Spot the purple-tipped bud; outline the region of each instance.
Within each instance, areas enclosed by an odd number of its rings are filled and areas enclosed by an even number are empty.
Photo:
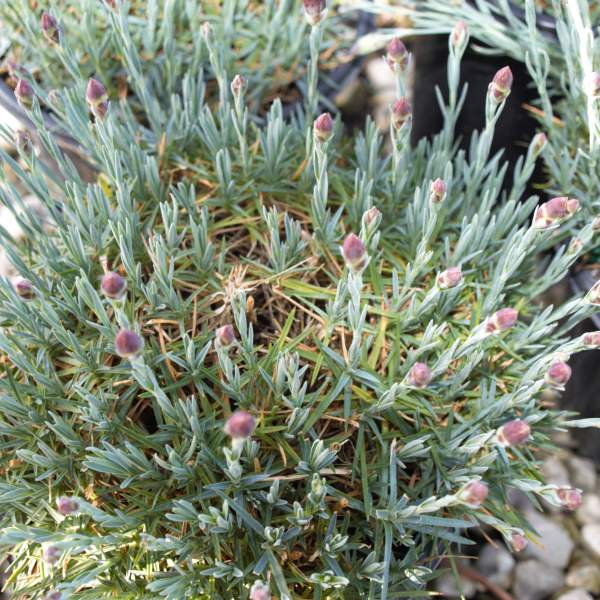
[[[32,300],[35,296],[35,291],[32,284],[30,280],[19,276],[13,280],[13,286],[16,293],[21,299],[26,300]]]
[[[67,516],[77,512],[79,509],[79,503],[75,499],[68,497],[59,497],[56,501],[57,508],[58,512],[65,516]]]
[[[437,178],[431,183],[430,188],[430,200],[434,203],[441,203],[444,199],[446,195],[447,187],[445,181],[440,178]]]
[[[15,61],[11,59],[7,59],[3,64],[3,69],[7,70],[10,77],[14,79],[20,79],[30,77],[30,73],[27,69]]]
[[[17,101],[22,108],[26,109],[30,109],[32,105],[34,96],[34,92],[32,86],[24,79],[19,79],[14,90],[14,94]]]
[[[97,119],[102,119],[106,114],[109,106],[108,95],[106,89],[102,83],[96,79],[90,78],[87,85],[86,92],[86,100],[91,111]]]
[[[592,72],[589,76],[587,82],[588,93],[595,97],[600,97],[600,72]]]
[[[425,363],[418,362],[413,365],[408,375],[408,383],[412,386],[419,388],[425,388],[431,382],[432,376],[431,370],[429,368]]]
[[[513,533],[511,537],[511,545],[513,550],[518,553],[524,550],[527,545],[527,539],[522,535],[518,533]]]
[[[451,43],[453,47],[457,49],[461,49],[465,46],[468,39],[469,33],[468,28],[464,20],[459,20],[455,25],[452,31],[451,36]]]
[[[525,444],[530,439],[531,429],[528,423],[520,419],[516,419],[506,423],[497,430],[496,439],[499,444],[504,447],[511,447]]]
[[[325,18],[326,14],[326,0],[303,0],[304,10],[305,16],[309,24],[314,27]]]
[[[215,337],[220,346],[226,347],[230,345],[235,342],[236,338],[234,329],[232,325],[226,324],[216,330]]]
[[[600,281],[597,281],[588,292],[586,296],[586,301],[592,304],[600,305]]]
[[[486,324],[486,331],[489,333],[498,333],[511,328],[517,323],[519,313],[516,309],[510,308],[503,308],[498,311],[488,318]]]
[[[228,418],[225,424],[224,430],[227,435],[234,439],[245,439],[250,437],[254,431],[256,424],[254,417],[248,412],[241,410],[237,410]]]
[[[31,153],[33,149],[33,144],[31,134],[26,130],[22,130],[20,129],[15,131],[14,136],[14,143],[19,152],[27,155]]]
[[[249,600],[271,600],[272,596],[268,585],[259,580],[257,580],[253,585],[250,592]]]
[[[532,151],[535,157],[540,155],[546,147],[548,142],[547,137],[545,133],[542,132],[537,134],[533,139],[531,145]]]
[[[106,297],[113,299],[121,299],[124,295],[127,289],[127,282],[122,276],[115,272],[106,272],[102,278],[101,283],[101,290]]]
[[[365,246],[361,239],[353,233],[350,233],[345,239],[342,246],[342,255],[348,267],[353,270],[359,270],[365,266],[366,258],[367,258]]]
[[[473,480],[463,487],[459,494],[460,500],[469,506],[475,508],[481,506],[487,497],[489,491],[488,487],[484,482],[477,480]]]
[[[44,36],[52,43],[59,43],[60,39],[60,30],[59,25],[57,21],[53,16],[46,12],[44,12],[41,17],[40,25]]]
[[[401,128],[406,123],[412,121],[412,107],[406,98],[402,97],[393,104],[391,111],[391,118],[393,126],[397,129]]]
[[[533,226],[537,229],[551,229],[560,225],[560,223],[574,215],[580,208],[580,204],[578,200],[565,197],[556,197],[540,205],[536,209],[533,220]]]
[[[557,496],[562,506],[563,507],[569,510],[575,510],[581,506],[582,500],[582,494],[580,490],[573,488],[565,487],[557,490]]]
[[[248,84],[247,80],[243,75],[237,74],[233,79],[231,83],[231,90],[234,97],[239,97],[245,90]]]
[[[585,333],[582,337],[582,342],[584,346],[591,349],[600,348],[600,331],[596,331],[592,332]]]
[[[563,361],[555,361],[550,367],[546,373],[545,380],[550,386],[559,390],[564,388],[564,387],[571,377],[572,371],[568,364]]]
[[[326,112],[322,114],[314,121],[313,130],[315,139],[319,142],[326,142],[330,140],[333,135],[333,120],[330,114]]]
[[[453,288],[461,284],[463,280],[463,277],[461,267],[452,267],[438,274],[436,281],[437,285],[440,289],[446,289]]]
[[[44,561],[49,564],[55,564],[59,559],[62,553],[62,551],[57,546],[53,545],[48,545],[44,547],[42,556]]]
[[[381,220],[382,215],[378,208],[373,207],[363,213],[363,221],[367,227],[377,227]]]
[[[495,102],[499,103],[505,100],[511,92],[513,81],[513,75],[510,67],[506,66],[497,72],[489,86],[489,94]]]
[[[121,329],[116,335],[114,343],[116,353],[122,358],[133,358],[141,353],[143,346],[143,340],[139,335],[132,331],[125,329]]]
[[[405,45],[399,38],[395,37],[390,41],[387,47],[386,61],[390,67],[395,72],[403,72],[408,64],[409,54]]]

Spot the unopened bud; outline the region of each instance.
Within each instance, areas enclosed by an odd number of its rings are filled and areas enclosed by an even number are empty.
[[[33,285],[30,280],[19,276],[13,280],[13,286],[16,293],[21,299],[26,300],[32,300],[35,296],[35,291]]]
[[[586,296],[586,301],[592,304],[596,305],[600,305],[600,281],[597,281],[588,292]]]
[[[511,447],[525,444],[530,439],[531,429],[528,423],[520,419],[516,419],[506,423],[497,430],[496,437],[497,443],[503,447]]]
[[[463,280],[463,277],[461,267],[452,267],[438,274],[436,281],[437,285],[440,289],[448,289],[453,288],[461,284]]]
[[[386,61],[390,67],[395,72],[403,72],[408,64],[409,54],[405,45],[399,38],[395,37],[390,41],[387,47]]]
[[[592,225],[592,227],[595,233],[599,232],[600,230],[600,216],[598,216],[594,218]]]
[[[574,510],[581,506],[582,500],[582,494],[580,490],[574,488],[564,487],[557,490],[557,496],[560,502],[563,507],[569,510]]]
[[[593,349],[600,348],[600,331],[596,331],[592,332],[585,333],[582,337],[582,344],[588,348]]]
[[[516,309],[510,308],[503,308],[498,311],[488,318],[486,324],[486,331],[489,333],[498,333],[511,328],[517,323],[519,313]]]
[[[545,133],[542,132],[537,134],[533,139],[531,145],[534,156],[539,156],[543,151],[546,147],[548,142],[547,137]]]
[[[586,82],[587,92],[594,97],[600,97],[600,72],[591,72]]]
[[[79,510],[79,503],[75,499],[67,497],[61,497],[56,500],[57,508],[58,512],[65,516],[71,515]]]
[[[565,197],[555,197],[537,207],[533,218],[533,226],[537,229],[551,229],[559,226],[564,221],[574,215],[580,209],[580,205],[578,200]]]
[[[228,418],[225,424],[224,430],[227,435],[234,439],[245,439],[250,437],[254,431],[256,425],[254,417],[248,412],[241,410],[237,410]]]
[[[271,595],[270,590],[268,585],[257,579],[251,588],[250,593],[249,600],[271,600]]]
[[[317,141],[322,143],[328,141],[332,138],[333,134],[333,120],[330,114],[326,112],[320,115],[314,122],[313,128],[314,136]]]
[[[103,84],[96,79],[90,78],[87,85],[86,92],[86,100],[91,111],[97,119],[103,119],[107,112],[109,104],[107,92]]]
[[[481,506],[487,497],[489,492],[488,486],[484,482],[477,480],[473,480],[464,486],[458,495],[459,499],[468,506],[475,508]]]
[[[44,12],[41,17],[40,23],[42,32],[46,39],[52,43],[59,43],[60,39],[60,29],[57,20],[53,16],[46,12]]]
[[[14,94],[17,101],[22,108],[26,109],[30,109],[33,103],[34,93],[32,86],[24,79],[20,79],[17,84],[14,90]]]
[[[510,95],[513,83],[513,75],[510,67],[506,66],[497,72],[489,86],[489,93],[493,100],[498,103],[502,102]]]
[[[14,79],[22,79],[30,76],[29,71],[24,67],[15,61],[11,59],[7,59],[3,64],[3,69],[7,70],[10,77]]]
[[[406,98],[402,97],[394,103],[391,109],[391,118],[393,126],[397,129],[401,128],[406,123],[412,121],[412,107]]]
[[[446,195],[447,187],[445,181],[440,178],[438,178],[432,182],[430,186],[430,201],[436,204],[443,201]]]
[[[42,555],[44,561],[49,564],[55,564],[59,559],[62,553],[60,549],[54,545],[48,545],[44,547]]]
[[[248,84],[247,80],[243,75],[237,74],[233,79],[231,83],[231,90],[234,97],[239,97],[245,90]]]
[[[16,147],[20,153],[27,155],[31,154],[33,148],[33,144],[31,134],[26,130],[22,130],[20,129],[15,131],[14,136],[14,142]]]
[[[108,272],[102,277],[101,286],[101,290],[107,298],[115,299],[119,299],[123,297],[127,289],[127,282],[122,276],[115,272]]]
[[[62,104],[62,100],[61,98],[60,91],[56,89],[51,89],[47,95],[47,100],[50,105],[56,108],[60,108]]]
[[[213,33],[213,28],[210,22],[206,21],[201,25],[201,30],[202,36],[206,43],[209,43],[212,37]]]
[[[116,353],[122,358],[133,358],[141,353],[143,346],[143,340],[139,335],[132,331],[125,329],[121,329],[116,335],[114,343]]]
[[[455,25],[452,31],[451,36],[451,42],[452,46],[458,50],[464,49],[465,46],[468,40],[469,33],[468,28],[464,20],[459,20]]]
[[[575,255],[580,253],[583,247],[583,243],[581,239],[575,236],[570,242],[567,251],[567,255]]]
[[[61,592],[57,591],[50,591],[44,598],[44,600],[63,600],[63,596]]]
[[[412,386],[418,388],[425,388],[431,382],[432,376],[431,370],[429,368],[426,364],[421,362],[418,362],[413,365],[408,375],[408,383]]]
[[[381,213],[378,208],[372,207],[366,211],[363,215],[363,220],[366,226],[371,227],[377,227],[381,220]]]
[[[305,16],[309,24],[314,27],[325,18],[326,14],[326,0],[303,0],[304,10]]]
[[[511,537],[511,545],[514,551],[518,553],[524,550],[527,545],[527,539],[521,534],[517,533],[513,533]]]
[[[568,364],[563,361],[555,361],[550,367],[546,373],[545,380],[550,386],[559,390],[564,388],[564,387],[571,377],[572,371]]]
[[[360,270],[365,266],[366,258],[367,258],[365,246],[361,239],[353,233],[350,233],[345,239],[342,246],[342,255],[348,267],[353,270]]]
[[[217,341],[220,346],[225,347],[230,345],[235,342],[236,338],[234,329],[232,325],[226,324],[216,330],[215,336]]]

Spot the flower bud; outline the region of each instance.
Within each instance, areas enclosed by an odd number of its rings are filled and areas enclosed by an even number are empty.
[[[592,225],[592,227],[595,233],[599,232],[600,230],[600,216],[598,216],[594,218]]]
[[[322,114],[314,121],[313,130],[315,139],[319,142],[323,143],[328,141],[332,138],[333,134],[333,120],[330,114],[326,112]]]
[[[438,274],[436,281],[437,285],[441,289],[446,289],[453,288],[461,284],[463,280],[462,272],[461,267],[452,267]]]
[[[486,320],[486,331],[489,333],[498,333],[509,329],[515,325],[518,319],[518,310],[511,308],[502,308]]]
[[[520,419],[516,419],[506,423],[497,430],[496,437],[497,443],[503,447],[511,447],[525,444],[530,439],[531,429],[528,423]]]
[[[233,79],[231,83],[231,90],[234,97],[239,97],[245,90],[248,84],[247,80],[243,75],[237,74]]]
[[[15,61],[11,59],[7,59],[3,64],[3,68],[7,70],[10,77],[14,79],[20,79],[30,77],[29,71],[24,67]]]
[[[562,361],[555,361],[550,367],[546,373],[545,380],[550,386],[556,389],[562,390],[571,377],[572,371],[568,364]]]
[[[19,79],[16,86],[14,90],[14,94],[17,101],[22,108],[26,109],[30,109],[33,103],[34,93],[32,86],[24,79]]]
[[[14,136],[14,143],[19,152],[26,155],[31,154],[33,148],[33,144],[31,134],[26,130],[19,129],[15,131]]]
[[[122,358],[133,358],[140,354],[143,347],[143,340],[139,335],[132,331],[125,329],[121,329],[116,335],[114,343],[116,353]]]
[[[255,429],[256,425],[254,417],[248,412],[241,410],[237,410],[228,418],[225,424],[224,430],[227,435],[234,439],[245,439],[251,436]]]
[[[102,119],[107,113],[109,104],[107,91],[102,83],[96,79],[90,78],[87,85],[86,92],[86,100],[91,111],[97,119]]]
[[[441,203],[444,199],[446,194],[447,188],[445,181],[440,178],[438,178],[432,182],[430,186],[430,201],[436,204]]]
[[[565,197],[556,197],[540,205],[536,209],[533,219],[533,226],[537,229],[551,229],[559,226],[560,223],[574,215],[580,208],[578,200]]]
[[[58,512],[64,516],[71,515],[79,510],[79,503],[75,499],[68,497],[59,497],[56,501],[57,508]]]
[[[376,228],[379,224],[381,220],[382,215],[378,208],[372,207],[363,213],[363,218],[364,224],[368,227]]]
[[[50,89],[47,95],[47,100],[50,105],[55,108],[60,108],[62,105],[62,101],[60,91],[56,89]]]
[[[232,325],[228,324],[221,327],[216,330],[216,340],[220,346],[225,347],[230,345],[235,342],[236,338],[234,329]]]
[[[582,501],[582,495],[580,490],[574,488],[564,487],[557,490],[557,496],[560,502],[563,507],[569,510],[575,510],[581,505]]]
[[[418,362],[413,365],[408,375],[408,383],[412,386],[418,388],[425,388],[431,382],[432,376],[431,370],[429,368],[426,364],[421,362]]]
[[[458,495],[460,500],[467,505],[473,508],[479,507],[484,502],[488,495],[489,491],[488,486],[483,482],[479,480],[472,480],[462,488]]]
[[[402,97],[393,104],[391,111],[391,118],[393,126],[397,129],[401,128],[406,123],[412,121],[412,107],[406,98]]]
[[[581,239],[575,236],[570,242],[566,252],[568,256],[569,255],[575,255],[581,252],[583,247],[583,243]]]
[[[52,43],[59,43],[60,39],[60,28],[57,21],[53,16],[46,12],[44,12],[41,17],[40,23],[42,32],[46,39]]]
[[[105,273],[101,281],[101,290],[106,297],[113,299],[119,299],[123,297],[127,289],[127,282],[122,276],[115,272],[109,272]]]
[[[44,600],[62,600],[63,598],[62,593],[58,591],[52,591],[47,594],[44,598]]]
[[[584,346],[591,349],[600,348],[600,331],[596,331],[592,332],[585,333],[582,337],[582,342]]]
[[[408,63],[409,58],[409,54],[405,45],[399,38],[395,37],[390,42],[387,47],[386,61],[392,70],[399,73],[404,71]]]
[[[271,600],[272,597],[270,591],[269,586],[261,581],[257,579],[251,588],[250,593],[249,600]]]
[[[518,533],[513,533],[511,537],[511,545],[514,551],[518,553],[525,549],[527,545],[527,539],[522,535]]]
[[[204,40],[207,44],[210,41],[213,34],[213,28],[210,22],[206,21],[202,24],[201,29],[201,33]]]
[[[500,103],[502,102],[510,95],[513,83],[513,75],[510,67],[506,66],[497,72],[489,86],[489,93],[491,97],[495,102]]]
[[[345,239],[342,246],[342,255],[348,267],[353,270],[361,270],[365,265],[367,256],[365,246],[361,239],[353,233],[350,233]]]
[[[326,14],[326,0],[303,0],[304,10],[306,19],[311,26],[316,26],[319,22],[325,18]]]
[[[35,297],[35,293],[32,282],[27,279],[19,276],[13,280],[13,286],[16,293],[21,299],[26,300],[30,300]]]
[[[600,305],[600,281],[597,281],[588,292],[586,296],[586,301],[592,304],[596,305]]]
[[[600,72],[591,72],[586,82],[587,92],[594,97],[600,97]]]
[[[42,556],[44,561],[49,564],[55,564],[59,559],[62,553],[59,547],[52,545],[48,545],[44,547]]]
[[[469,33],[468,28],[464,20],[459,20],[455,25],[452,31],[450,40],[452,45],[455,49],[460,50],[464,49],[468,40]]]
[[[540,155],[546,147],[548,142],[546,134],[541,132],[534,137],[531,143],[532,151],[535,157]]]

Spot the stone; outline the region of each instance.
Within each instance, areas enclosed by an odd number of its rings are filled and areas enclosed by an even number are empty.
[[[573,486],[579,488],[585,492],[593,492],[596,490],[597,482],[597,473],[594,461],[576,456],[569,456],[568,463],[570,471],[571,482]]]
[[[554,456],[544,461],[542,467],[542,471],[548,484],[552,484],[564,487],[570,487],[571,484],[568,470],[563,461]]]
[[[583,589],[593,594],[600,594],[600,567],[591,564],[575,567],[568,572],[566,579],[566,584],[570,587]]]
[[[561,570],[546,563],[536,560],[526,560],[517,564],[515,571],[515,583],[513,589],[513,596],[519,600],[541,600],[545,599],[564,586],[564,577]]]
[[[499,586],[505,589],[510,588],[513,576],[513,571],[516,561],[512,554],[505,548],[501,546],[486,545],[483,549],[475,566],[480,573]]]
[[[538,539],[529,543],[522,552],[523,557],[539,560],[551,566],[563,569],[568,565],[575,545],[567,531],[561,525],[542,514],[533,512],[527,515],[527,517],[537,533]]]
[[[582,589],[575,589],[560,595],[556,600],[593,600],[593,598],[586,590]]]
[[[436,591],[440,593],[443,598],[462,598],[469,599],[474,598],[478,590],[476,585],[471,581],[463,577],[459,578],[458,583],[454,575],[449,572],[438,578],[435,585]]]
[[[575,515],[578,522],[583,525],[598,523],[600,523],[600,496],[596,494],[584,494],[583,497],[581,506],[576,511]]]
[[[582,542],[585,548],[590,552],[591,552],[595,560],[600,560],[600,523],[593,524],[587,524],[581,529]]]

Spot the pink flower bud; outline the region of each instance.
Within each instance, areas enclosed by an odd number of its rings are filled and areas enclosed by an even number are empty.
[[[255,429],[256,425],[254,417],[248,412],[241,410],[237,410],[227,419],[224,430],[227,435],[234,439],[245,439],[251,436]]]
[[[438,274],[436,281],[437,285],[440,289],[446,289],[453,288],[461,284],[463,280],[462,272],[461,267],[452,267]]]
[[[253,585],[250,592],[249,600],[271,600],[272,597],[268,585],[259,580],[257,580]]]
[[[557,496],[560,502],[563,507],[569,510],[575,510],[581,505],[582,501],[582,495],[580,490],[574,488],[564,487],[557,490]]]
[[[321,20],[325,18],[326,14],[326,0],[303,0],[305,16],[308,22],[312,26],[316,26]]]
[[[333,134],[333,119],[329,113],[323,113],[316,119],[313,126],[313,130],[315,139],[319,142],[327,142],[332,138]]]
[[[364,212],[363,218],[364,222],[367,226],[372,226],[376,227],[379,223],[381,219],[381,213],[375,206]]]
[[[513,75],[510,67],[506,66],[498,71],[495,75],[489,87],[489,95],[498,103],[503,101],[510,95],[513,83]]]
[[[546,373],[545,378],[546,383],[547,383],[554,388],[558,389],[562,389],[570,379],[572,371],[568,364],[562,361],[555,361],[550,367]]]
[[[600,305],[600,281],[597,281],[588,292],[586,296],[586,300],[591,304]]]
[[[568,248],[567,249],[567,254],[570,255],[575,255],[581,252],[581,251],[583,247],[583,243],[581,239],[577,237],[574,237],[569,244]]]
[[[75,499],[67,497],[61,497],[56,499],[56,503],[58,512],[65,516],[73,514],[79,510],[79,503]]]
[[[533,153],[536,157],[540,155],[546,147],[548,142],[547,137],[545,133],[541,132],[536,135],[533,139],[531,145]]]
[[[391,111],[391,118],[393,126],[398,129],[408,122],[412,121],[412,107],[406,98],[402,97],[393,104]]]
[[[16,86],[14,90],[14,94],[17,101],[22,108],[26,109],[30,109],[33,103],[34,93],[32,86],[24,79],[19,79]]]
[[[451,42],[452,46],[458,49],[462,48],[465,44],[468,39],[469,32],[466,24],[464,20],[459,20],[455,25],[452,31],[451,36]]]
[[[411,386],[419,388],[425,388],[431,382],[432,376],[431,370],[429,368],[426,364],[421,362],[418,362],[413,365],[408,375],[408,382]]]
[[[33,144],[32,140],[31,135],[27,130],[22,130],[20,129],[15,131],[14,136],[14,141],[15,145],[19,152],[26,154],[30,154],[33,149]]]
[[[53,16],[46,12],[44,12],[41,17],[40,25],[44,36],[52,43],[59,43],[60,39],[60,29],[57,20]]]
[[[124,329],[121,329],[116,335],[114,343],[116,353],[122,358],[133,358],[140,354],[143,347],[143,340],[139,335],[132,331]]]
[[[107,92],[103,84],[96,79],[90,78],[87,85],[86,92],[86,99],[91,111],[97,119],[101,119],[107,114],[109,104]]]
[[[487,497],[489,492],[488,486],[484,482],[477,480],[473,480],[466,485],[465,485],[459,493],[459,499],[464,503],[473,508],[481,506]]]
[[[504,447],[511,447],[525,444],[530,439],[531,429],[528,423],[520,419],[516,419],[506,423],[497,430],[496,439],[499,444]]]
[[[511,328],[517,323],[519,313],[516,309],[510,308],[502,308],[486,320],[486,331],[489,333],[498,333]]]
[[[432,182],[430,186],[430,200],[434,203],[438,203],[442,202],[446,195],[447,187],[445,181],[440,178],[438,178]]]
[[[353,233],[350,233],[345,239],[342,246],[342,255],[348,267],[353,270],[359,270],[364,267],[367,256],[365,246],[361,239]]]
[[[592,332],[585,333],[582,337],[582,342],[584,346],[591,349],[600,348],[600,331],[596,331]]]
[[[409,55],[406,47],[402,41],[398,38],[394,37],[387,46],[387,50],[386,61],[390,67],[395,72],[403,72],[408,64]]]
[[[221,346],[226,347],[232,344],[236,339],[235,332],[233,326],[229,324],[226,324],[216,330],[215,336],[217,341]]]
[[[13,280],[13,286],[16,293],[21,299],[26,300],[32,300],[35,296],[35,292],[32,284],[29,280],[19,276]]]
[[[599,230],[600,232],[600,216],[596,216],[598,217],[595,217],[593,222],[592,225],[593,230],[597,233]]]
[[[207,44],[210,40],[213,34],[213,28],[210,22],[206,21],[201,25],[201,32],[202,36]]]
[[[527,545],[527,539],[522,535],[518,533],[513,533],[511,537],[511,545],[514,551],[518,553],[522,551]]]
[[[244,76],[237,74],[233,79],[231,83],[231,87],[232,93],[235,97],[239,97],[243,92],[246,88],[248,83],[246,78]]]
[[[55,564],[59,559],[62,553],[60,549],[56,546],[52,545],[48,545],[44,547],[42,556],[44,561],[49,564]]]
[[[127,289],[127,282],[122,276],[115,272],[108,272],[102,277],[101,286],[101,290],[107,298],[115,299],[119,299],[123,297]]]
[[[592,96],[596,97],[600,97],[600,72],[592,72],[589,76],[587,82],[588,91]]]
[[[533,226],[537,229],[550,229],[558,226],[563,221],[571,217],[579,210],[580,206],[578,200],[565,197],[555,197],[549,201],[538,206],[536,209],[533,220]]]
[[[24,67],[18,63],[11,59],[7,59],[3,64],[3,66],[8,72],[10,77],[14,79],[20,79],[30,77],[30,72]]]

